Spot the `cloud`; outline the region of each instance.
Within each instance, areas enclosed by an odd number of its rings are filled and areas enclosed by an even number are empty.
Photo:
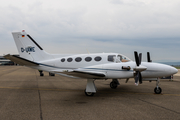
[[[49,1],[45,0],[33,0],[29,1],[17,0],[16,2],[9,0],[4,2],[0,5],[1,9],[0,14],[1,19],[0,24],[0,40],[2,44],[0,44],[1,49],[0,54],[7,53],[18,53],[14,45],[11,34],[12,31],[20,31],[24,29],[43,46],[51,53],[61,51],[64,53],[86,53],[87,49],[93,52],[117,52],[122,53],[133,58],[133,51],[135,50],[142,51],[145,55],[147,51],[153,52],[156,60],[164,59],[175,60],[180,60],[180,56],[176,56],[180,50],[179,46],[180,44],[180,20],[179,22],[180,16],[178,12],[180,9],[180,2],[177,0],[169,1],[171,0],[158,0],[154,1],[148,0],[145,1],[141,0],[95,0],[97,1],[89,0],[84,1],[82,0],[60,0],[62,1],[54,0]],[[3,46],[9,44],[9,48]]]

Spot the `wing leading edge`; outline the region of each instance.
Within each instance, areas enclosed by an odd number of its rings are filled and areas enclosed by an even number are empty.
[[[62,73],[64,74],[74,76],[82,78],[96,79],[100,79],[106,77],[106,75],[105,74],[101,72],[89,71],[82,71],[74,70],[70,72],[69,72],[66,71]]]

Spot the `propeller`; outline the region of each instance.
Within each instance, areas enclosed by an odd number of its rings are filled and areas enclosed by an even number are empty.
[[[135,85],[138,85],[139,82],[141,85],[142,81],[142,77],[141,72],[142,71],[147,69],[144,67],[140,67],[142,58],[142,53],[139,54],[139,57],[137,51],[134,51],[135,60],[137,67],[133,70],[136,71],[135,76]]]
[[[141,59],[139,59],[137,51],[134,52],[136,65],[139,66],[140,65],[140,61],[139,60]]]
[[[135,80],[135,85],[138,85],[138,81],[141,85],[142,83],[142,79],[141,72],[140,71],[136,71]]]

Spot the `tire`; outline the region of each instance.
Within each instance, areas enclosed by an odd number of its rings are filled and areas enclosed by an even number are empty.
[[[110,85],[110,86],[112,89],[116,89],[117,88],[117,84],[115,82],[111,82]]]
[[[40,76],[44,76],[44,74],[42,73],[40,73]]]
[[[94,96],[95,93],[91,92],[86,92],[86,89],[85,91],[85,95],[88,96]]]
[[[160,87],[155,87],[154,92],[157,94],[161,94],[162,90]]]
[[[55,74],[53,73],[49,73],[49,76],[55,76]]]

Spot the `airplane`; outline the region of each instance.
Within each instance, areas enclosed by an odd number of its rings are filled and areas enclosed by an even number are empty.
[[[165,76],[169,76],[178,72],[177,68],[163,64],[151,62],[153,61],[150,58],[150,54],[151,53],[147,52],[147,62],[142,62],[142,53],[138,54],[138,52],[134,51],[135,62],[131,60],[122,54],[116,53],[106,53],[72,54],[50,54],[44,51],[42,47],[28,34],[24,30],[21,32],[12,32],[13,37],[15,42],[20,56],[17,56],[9,54],[5,55],[4,57],[18,64],[26,66],[35,69],[41,70],[60,75],[72,78],[79,78],[77,79],[83,78],[87,79],[87,83],[85,91],[85,95],[92,96],[96,93],[97,89],[94,82],[96,80],[102,80],[113,79],[109,86],[113,89],[116,89],[119,84],[120,86],[118,79],[126,79],[126,84],[130,78],[135,78],[135,85],[141,84],[143,80],[144,81],[156,81],[156,86],[153,91],[157,94],[161,94],[162,90],[159,86],[160,78]]]

